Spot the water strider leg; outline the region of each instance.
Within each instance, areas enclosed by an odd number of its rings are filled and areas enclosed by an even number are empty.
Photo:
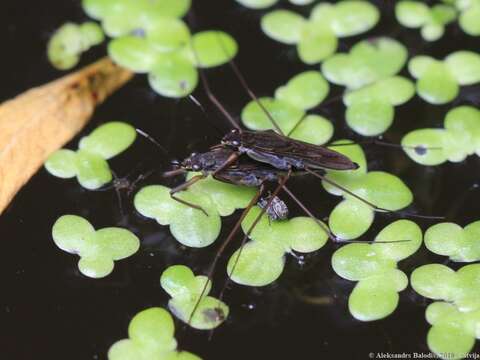
[[[170,190],[170,194],[171,198],[187,206],[197,209],[201,211],[207,216],[209,216],[208,214],[201,206],[193,204],[185,200],[178,198],[178,197],[174,195],[178,192],[185,190],[192,185],[200,180],[205,178],[207,176],[204,174],[200,174],[191,178],[191,179],[184,183]]]
[[[322,180],[343,191],[359,200],[360,201],[372,207],[375,211],[379,212],[392,213],[402,215],[402,214],[397,211],[387,209],[379,207],[367,200],[354,193],[348,189],[341,185],[316,172],[306,166],[304,169],[305,171]],[[430,216],[426,215],[412,214],[408,213],[403,215],[408,215],[410,217],[428,219],[445,219],[441,216]]]
[[[257,192],[247,206],[243,211],[240,217],[226,239],[218,250],[208,272],[207,276],[210,281],[212,280],[215,269],[219,259],[228,245],[232,240],[238,231],[244,219],[247,215],[251,208],[257,203],[259,199],[262,195],[265,187],[263,183]],[[193,317],[199,305],[202,298],[204,297],[208,282],[206,282],[198,299],[195,305],[189,318],[188,324],[190,324]]]

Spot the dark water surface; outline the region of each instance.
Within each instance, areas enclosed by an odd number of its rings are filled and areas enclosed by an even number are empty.
[[[169,298],[159,285],[160,274],[169,265],[183,263],[191,266],[196,273],[206,272],[216,246],[199,250],[183,249],[171,236],[168,229],[136,214],[129,202],[128,217],[121,220],[114,192],[90,192],[82,190],[75,180],[66,181],[52,177],[42,169],[31,180],[0,219],[0,359],[104,359],[111,343],[127,336],[128,322],[138,311],[153,306],[165,306]],[[347,311],[347,297],[355,284],[335,276],[330,266],[330,258],[336,246],[329,244],[317,252],[306,256],[303,264],[288,256],[286,269],[279,280],[270,286],[256,289],[233,285],[225,297],[231,308],[231,316],[208,343],[206,333],[189,330],[178,322],[176,335],[180,346],[207,359],[256,359],[265,358],[288,359],[367,359],[370,352],[427,352],[426,334],[429,327],[424,319],[424,310],[428,303],[409,288],[401,293],[400,305],[393,315],[384,320],[368,323],[357,322]],[[45,44],[51,33],[64,22],[85,20],[78,0],[4,1],[0,4],[0,100],[5,100],[24,90],[57,78],[61,74],[50,67],[45,56]],[[81,135],[85,135],[101,123],[114,120],[128,121],[152,134],[179,159],[194,150],[201,151],[218,141],[219,135],[196,106],[187,100],[172,101],[156,96],[149,88],[144,76],[139,76],[99,108],[93,120]],[[480,160],[475,156],[460,164],[447,164],[437,167],[424,167],[414,164],[400,151],[368,146],[366,150],[370,169],[382,169],[399,175],[414,192],[416,201],[410,210],[430,214],[446,214],[449,220],[465,225],[480,218],[480,192],[476,187],[480,178]],[[271,95],[275,88],[306,67],[299,62],[294,49],[267,39],[258,29],[262,12],[244,9],[232,0],[195,1],[193,22],[196,29],[221,28],[233,34],[241,45],[238,63],[257,95]],[[117,262],[113,274],[104,279],[94,280],[82,276],[77,269],[77,258],[58,249],[51,239],[51,226],[59,216],[67,213],[78,214],[87,218],[97,227],[124,225],[143,239],[140,251],[129,259]],[[456,24],[449,26],[443,39],[433,44],[422,42],[418,31],[402,30],[392,18],[394,1],[374,1],[381,8],[383,20],[369,35],[391,34],[407,45],[411,54],[427,53],[440,57],[459,49],[479,50],[480,41],[463,34]],[[416,98],[396,109],[395,123],[385,138],[398,143],[404,133],[419,127],[442,127],[445,114],[451,107],[462,104],[479,104],[480,88],[462,88],[462,94],[454,103],[446,106],[432,106]],[[166,169],[169,160],[143,139],[138,139],[133,147],[109,163],[118,174],[127,174],[140,162],[140,172],[155,168]],[[228,67],[207,71],[213,87],[227,108],[237,115],[248,99]],[[303,178],[292,181],[292,188],[320,218],[327,215],[340,199],[326,194],[315,179]],[[335,138],[345,137],[356,138],[345,126],[343,105],[335,103],[318,112],[335,122]],[[420,264],[445,261],[423,249],[399,265],[408,274]],[[207,108],[211,122],[227,131],[228,125],[209,104],[201,88],[194,93]],[[396,218],[378,215],[371,231],[363,239],[371,239],[384,226]],[[101,46],[83,57],[81,66],[86,65],[106,52]],[[214,282],[219,289],[225,280],[224,263]],[[340,50],[345,51],[360,38],[341,41]],[[224,234],[233,225],[235,218],[223,219]],[[147,183],[159,183],[159,176],[153,176]],[[78,137],[67,146],[76,148]],[[333,88],[331,96],[340,93],[340,88]],[[292,205],[293,216],[301,213]],[[421,222],[425,230],[429,222]]]

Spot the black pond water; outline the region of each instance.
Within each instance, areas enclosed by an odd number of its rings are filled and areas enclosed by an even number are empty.
[[[109,345],[125,336],[130,318],[139,311],[152,306],[165,306],[169,298],[159,286],[159,276],[167,266],[178,263],[190,265],[196,273],[206,271],[215,247],[199,250],[183,249],[172,237],[167,229],[140,216],[129,206],[127,219],[120,219],[114,192],[88,192],[81,189],[75,180],[65,181],[50,176],[42,169],[31,180],[0,219],[0,359],[105,359]],[[346,300],[354,284],[336,277],[330,266],[330,257],[336,246],[329,244],[317,252],[309,255],[300,263],[290,257],[282,277],[269,287],[254,289],[234,285],[225,298],[231,307],[231,318],[216,332],[212,341],[208,342],[205,333],[188,330],[178,323],[176,336],[181,347],[208,359],[259,358],[351,358],[366,359],[371,352],[428,352],[425,340],[428,326],[424,319],[425,301],[410,289],[401,293],[400,305],[393,315],[382,321],[362,323],[353,319],[347,309]],[[45,58],[45,44],[51,33],[64,22],[85,20],[78,0],[4,1],[0,4],[0,100],[5,100],[24,90],[62,75],[50,67]],[[99,108],[90,124],[81,135],[87,134],[102,122],[120,120],[128,121],[152,134],[180,159],[194,150],[203,150],[218,140],[219,135],[194,105],[186,100],[172,101],[157,96],[150,90],[144,76],[139,76]],[[413,164],[401,151],[381,149],[371,146],[366,148],[370,169],[382,169],[400,176],[415,193],[414,209],[429,214],[447,214],[451,220],[463,225],[480,218],[480,191],[474,189],[480,177],[480,160],[475,156],[460,164],[447,164],[437,167],[424,167]],[[259,29],[260,12],[244,9],[232,0],[195,2],[195,29],[222,28],[234,35],[240,44],[239,65],[258,95],[270,95],[275,88],[306,67],[298,61],[294,49],[276,43],[262,35]],[[101,280],[88,279],[78,273],[75,257],[56,249],[50,234],[52,224],[61,214],[78,214],[87,218],[97,227],[124,224],[142,238],[141,251],[131,258],[117,263],[113,275]],[[427,53],[440,57],[459,49],[479,50],[480,40],[465,36],[456,25],[449,26],[445,38],[433,44],[424,43],[417,32],[399,28],[393,18],[394,1],[376,1],[382,12],[382,22],[369,35],[390,34],[405,43],[411,54]],[[391,141],[398,141],[404,133],[416,128],[442,126],[445,113],[452,106],[462,104],[479,104],[480,88],[464,88],[458,100],[447,106],[433,106],[416,99],[397,109],[395,123],[385,136]],[[169,161],[150,144],[139,139],[130,150],[109,163],[118,174],[126,174],[141,162],[140,172],[154,168],[165,169]],[[226,107],[237,115],[248,99],[226,65],[207,73]],[[295,179],[291,187],[319,217],[326,216],[339,199],[324,193],[316,179]],[[355,137],[345,126],[342,107],[338,102],[319,112],[335,122],[335,137]],[[445,261],[422,250],[399,265],[408,274],[421,263]],[[363,239],[371,239],[392,217],[378,216],[374,227]],[[207,105],[211,121],[227,130],[227,124],[213,108]],[[84,57],[81,65],[86,65],[106,52],[104,48],[99,48]],[[359,37],[341,43],[340,50],[346,51]],[[205,94],[199,88],[195,94],[203,104],[208,104]],[[222,269],[213,283],[222,284],[226,274]],[[228,231],[234,219],[223,219],[223,230]],[[311,304],[319,299],[327,299],[326,304]],[[77,137],[67,146],[75,148]],[[333,88],[332,97],[341,90]],[[425,230],[429,223],[420,223]],[[160,181],[154,176],[151,183]]]

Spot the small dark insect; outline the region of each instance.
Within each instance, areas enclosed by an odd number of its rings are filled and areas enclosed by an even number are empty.
[[[216,308],[206,309],[202,312],[206,320],[210,322],[220,322],[224,321],[226,317],[224,311],[219,307],[214,307]]]
[[[262,198],[258,201],[257,205],[261,208],[265,210],[268,217],[270,221],[284,220],[288,218],[289,212],[287,205],[277,196],[272,199],[270,204],[267,208],[267,205],[271,197],[271,193],[268,197]]]

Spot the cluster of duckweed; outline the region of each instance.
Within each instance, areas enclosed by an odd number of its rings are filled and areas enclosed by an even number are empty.
[[[416,93],[411,80],[396,75],[405,65],[408,55],[407,49],[400,43],[392,38],[380,37],[361,41],[353,46],[348,53],[337,53],[326,60],[321,67],[323,75],[332,83],[347,87],[343,100],[347,107],[346,114],[347,124],[356,132],[365,136],[374,136],[379,135],[386,131],[392,123],[394,118],[394,106],[400,105],[408,101]]]
[[[368,172],[366,158],[361,146],[355,145],[331,146],[332,149],[345,155],[358,164],[359,168],[355,170],[342,171],[328,170],[327,177],[331,180],[379,207],[393,211],[401,209],[407,206],[412,202],[413,196],[411,192],[401,179],[387,172],[379,171]],[[343,196],[343,200],[334,208],[329,217],[329,226],[331,230],[339,239],[348,240],[358,238],[368,230],[373,222],[375,213],[372,207],[329,183],[323,181],[322,184],[326,191],[333,195]],[[338,140],[331,145],[346,143],[345,140]]]
[[[427,341],[429,349],[443,358],[458,359],[465,357],[473,348],[476,339],[480,339],[480,264],[472,264],[463,267],[456,272],[445,265],[437,264],[428,264],[415,269],[411,275],[411,286],[419,294],[430,299],[437,300],[429,305],[426,310],[426,320],[432,325],[427,336]]]
[[[78,181],[82,187],[91,190],[97,189],[108,183],[112,180],[112,173],[108,164],[107,160],[119,154],[124,151],[135,141],[136,135],[136,130],[131,125],[121,122],[108,122],[98,127],[88,136],[82,138],[79,143],[79,149],[76,151],[64,149],[59,150],[51,154],[45,163],[45,167],[48,172],[53,175],[60,178],[67,179],[77,177]]]
[[[327,119],[319,115],[305,113],[309,110],[319,106],[328,95],[329,91],[329,84],[319,71],[307,71],[296,75],[292,78],[283,86],[281,86],[276,89],[274,98],[266,97],[260,98],[259,101],[268,112],[274,119],[284,134],[289,134],[289,137],[319,145],[324,144],[330,140],[334,131],[332,123]],[[250,101],[242,110],[241,118],[244,125],[248,128],[254,130],[261,130],[274,129],[273,125],[269,118],[264,111],[256,101]]]
[[[359,281],[349,297],[348,306],[351,314],[357,319],[363,321],[371,321],[383,318],[391,314],[396,309],[399,299],[398,293],[406,288],[408,284],[408,279],[404,272],[397,268],[397,263],[415,253],[422,244],[422,232],[418,225],[409,220],[399,220],[390,224],[379,233],[372,244],[365,244],[355,243],[346,245],[337,250],[332,257],[332,267],[339,276],[351,281]],[[379,243],[383,241],[393,243]]]
[[[416,86],[417,94],[426,101],[432,104],[445,104],[455,99],[459,92],[460,86],[476,84],[480,82],[480,55],[474,52],[461,50],[452,53],[443,60],[437,60],[432,57],[424,55],[416,56],[409,60],[408,69],[410,73],[417,81]]]
[[[367,1],[350,1],[346,0],[333,4],[322,2],[313,8],[308,19],[290,10],[275,10],[265,15],[261,21],[261,27],[265,34],[275,40],[290,45],[296,45],[299,58],[306,64],[317,64],[336,52],[338,45],[338,38],[353,36],[361,34],[373,28],[379,20],[380,14],[376,7]]]
[[[452,109],[447,113],[444,122],[444,128],[429,128],[413,130],[404,136],[402,142],[405,151],[410,158],[416,162],[423,165],[436,165],[441,164],[447,161],[456,162],[464,161],[467,156],[475,154],[480,155],[480,111],[471,106],[460,106]]]
[[[205,31],[191,35],[189,27],[180,19],[187,13],[191,4],[191,0],[170,0],[166,1],[132,0],[111,1],[99,0],[83,0],[83,8],[92,17],[101,21],[107,35],[114,39],[108,44],[108,52],[111,58],[119,64],[138,73],[148,73],[149,84],[156,92],[163,96],[176,98],[186,96],[194,90],[198,82],[198,76],[197,67],[206,68],[220,65],[230,60],[237,53],[237,45],[235,40],[229,35],[223,32]]]
[[[81,273],[92,278],[101,278],[110,274],[114,268],[114,261],[120,260],[129,257],[138,251],[140,244],[139,239],[132,233],[126,229],[115,227],[104,228],[97,230],[85,219],[79,216],[73,215],[62,215],[54,224],[52,230],[52,236],[56,245],[61,249],[67,252],[81,256],[77,266]]]
[[[173,314],[182,321],[197,329],[204,330],[214,329],[222,323],[228,316],[229,308],[225,303],[218,299],[207,295],[211,289],[211,282],[207,276],[195,276],[191,269],[183,265],[174,265],[167,268],[162,274],[160,280],[161,286],[171,297],[168,303],[168,307]],[[202,299],[198,301],[201,295]]]
[[[151,87],[162,96],[177,98],[189,95],[198,84],[198,75],[197,68],[209,68],[224,64],[234,57],[238,49],[236,41],[229,34],[219,31],[203,31],[192,35],[188,26],[180,19],[188,12],[192,0],[83,0],[83,8],[90,17],[100,21],[103,29],[96,23],[87,23],[80,26],[68,23],[61,27],[51,39],[48,51],[49,59],[55,67],[65,70],[74,67],[78,62],[81,53],[104,40],[103,30],[112,39],[108,45],[108,54],[116,63],[137,73],[147,73]]]
[[[108,360],[151,360],[155,359],[176,360],[202,360],[199,357],[186,351],[177,351],[177,342],[174,336],[175,326],[171,315],[164,309],[157,307],[153,307],[144,310],[135,315],[129,324],[128,331],[129,338],[120,340],[113,344],[108,351]]]
[[[96,22],[86,22],[80,25],[70,22],[61,26],[52,36],[48,43],[47,54],[49,60],[54,67],[60,70],[67,70],[77,65],[80,59],[82,53],[87,51],[92,47],[101,43],[104,41],[104,34],[102,29]]]
[[[439,255],[448,256],[451,261],[460,262],[474,262],[480,260],[480,221],[476,221],[463,228],[457,224],[449,222],[440,223],[432,226],[425,232],[425,246],[431,251]]]
[[[329,82],[346,87],[343,99],[347,123],[355,132],[365,136],[377,136],[390,128],[394,118],[394,107],[405,103],[416,94],[413,81],[398,75],[409,57],[405,46],[393,39],[382,37],[359,42],[346,53],[336,54],[339,38],[362,34],[376,26],[381,14],[370,2],[345,0],[337,3],[321,3],[313,7],[308,19],[290,10],[275,10],[264,15],[260,24],[266,35],[282,43],[297,46],[299,58],[308,65],[322,62],[321,71],[302,72],[277,89],[274,96],[259,99],[283,130],[296,139],[318,144],[329,142],[334,130],[328,119],[307,112],[320,105],[329,93]],[[112,38],[107,50],[114,61],[138,73],[147,73],[152,87],[159,94],[170,97],[183,97],[191,93],[199,81],[197,69],[221,65],[233,58],[238,50],[236,40],[221,31],[205,31],[193,35],[181,19],[191,6],[191,0],[83,0],[83,7],[90,16],[101,21],[105,33]],[[358,282],[349,298],[349,310],[356,319],[370,321],[387,317],[397,308],[400,291],[407,287],[408,279],[396,264],[416,252],[422,243],[421,229],[410,220],[399,220],[389,225],[378,234],[373,244],[349,244],[336,251],[332,258],[332,266],[340,277]],[[411,276],[412,287],[423,296],[442,301],[431,304],[425,313],[432,326],[427,339],[430,349],[437,354],[454,354],[458,358],[472,348],[480,326],[480,265],[469,265],[456,272],[444,266],[433,264],[418,268]],[[181,199],[200,206],[209,215],[171,199],[171,189],[161,185],[146,186],[135,195],[134,206],[139,213],[169,227],[172,235],[185,246],[201,248],[212,244],[220,233],[221,218],[247,206],[254,195],[255,189],[225,184],[209,177],[176,194]],[[263,286],[274,282],[283,272],[286,254],[313,252],[323,247],[329,238],[322,225],[305,216],[272,223],[264,216],[249,235],[250,241],[230,257],[227,267],[228,274],[237,284]],[[89,222],[78,216],[66,215],[57,220],[52,231],[55,243],[63,250],[80,255],[79,270],[89,277],[104,277],[113,270],[114,262],[138,251],[139,239],[126,230],[117,228],[95,230]],[[51,174],[63,178],[77,177],[80,184],[89,189],[96,189],[111,181],[112,175],[106,160],[125,150],[135,139],[135,129],[124,123],[108,123],[81,140],[78,151],[59,150],[44,165]],[[423,165],[438,165],[448,160],[458,162],[480,151],[480,110],[463,105],[447,113],[444,129],[420,129],[407,134],[402,141],[408,156]],[[161,286],[170,295],[169,308],[180,320],[198,329],[214,329],[228,317],[229,307],[209,295],[211,284],[206,276],[196,276],[187,266],[175,265],[165,270],[161,277]],[[425,55],[413,57],[407,65],[411,75],[417,79],[416,90],[420,97],[432,104],[445,104],[457,98],[460,86],[480,82],[480,56],[474,52],[458,51],[440,61]],[[136,359],[199,359],[194,354],[177,351],[172,317],[165,310],[153,307],[136,315],[130,324],[129,337],[114,344],[109,351],[109,360]],[[328,178],[377,206],[394,211],[404,208],[412,202],[412,193],[398,177],[382,171],[368,171],[364,151],[357,145],[331,146],[360,165],[356,171],[327,171]],[[448,5],[427,6],[419,2],[403,1],[396,5],[397,20],[405,26],[419,28],[424,39],[432,41],[441,37],[447,24],[455,19],[454,7],[458,8],[460,26],[470,35],[480,35],[480,0],[445,0]],[[442,223],[430,227],[424,236],[427,248],[454,261],[470,262],[480,260],[480,226],[475,222],[463,228],[453,223]],[[329,193],[344,198],[329,215],[328,226],[340,240],[357,239],[371,227],[375,212],[372,207],[325,181],[321,184]],[[81,52],[103,40],[103,33],[97,24],[80,25],[66,24],[51,41],[48,55],[58,68],[66,69],[75,65]],[[242,121],[248,128],[256,130],[272,129],[272,124],[257,103],[251,102],[242,110]],[[254,8],[266,8],[278,0],[236,0],[241,4]],[[260,209],[254,206],[242,223],[243,232],[248,232]],[[293,5],[308,5],[311,0],[289,0]],[[192,312],[205,287],[205,293],[192,317]]]
[[[480,0],[443,0],[445,3],[453,5],[458,9],[459,13],[459,17],[458,21],[460,26],[465,33],[472,36],[480,36],[480,22],[478,21],[480,17]]]
[[[285,254],[297,252],[302,253],[310,253],[323,247],[327,241],[328,235],[317,222],[308,217],[297,217],[282,221],[271,221],[264,215],[254,228],[249,236],[252,241],[246,243],[244,247],[239,249],[230,257],[227,267],[227,272],[233,281],[239,284],[251,286],[265,286],[275,281],[282,274],[285,264]],[[253,207],[242,222],[242,228],[246,234],[261,211],[260,207]]]
[[[435,41],[441,38],[445,31],[445,26],[454,21],[457,17],[457,11],[453,6],[442,4],[436,4],[431,7],[424,3],[419,1],[408,1],[401,1],[396,4],[395,13],[398,22],[408,28],[421,28],[421,35],[425,41]]]
[[[189,187],[188,190],[179,192],[175,196],[192,204],[201,206],[208,216],[199,210],[183,204],[171,198],[170,188],[160,185],[153,185],[142,188],[134,197],[134,206],[139,213],[146,217],[155,219],[161,225],[169,225],[172,235],[183,245],[191,247],[205,247],[213,243],[220,233],[221,223],[220,216],[226,216],[231,214],[237,209],[245,208],[255,194],[255,189],[247,187],[237,186],[218,181],[209,177]]]

